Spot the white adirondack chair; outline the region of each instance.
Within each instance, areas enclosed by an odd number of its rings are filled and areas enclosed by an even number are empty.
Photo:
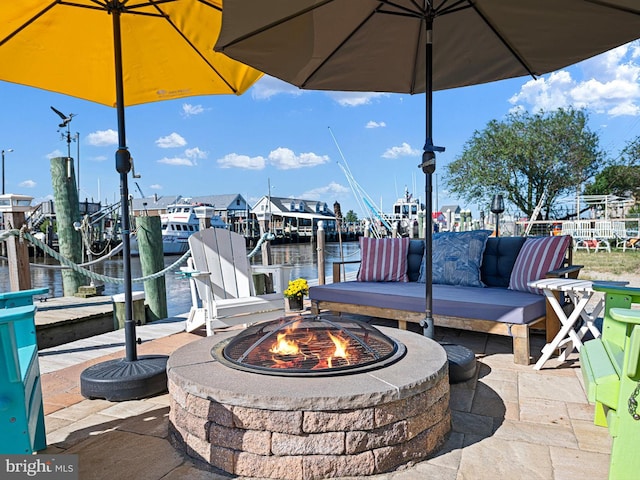
[[[633,249],[633,244],[631,243],[632,237],[627,233],[626,225],[624,221],[613,221],[613,234],[615,238],[616,242],[616,248],[622,248],[624,253],[628,245]]]
[[[586,249],[589,253],[593,240],[593,231],[591,227],[591,220],[578,220],[573,223],[574,231],[573,237],[574,245],[574,251],[581,249]]]
[[[186,324],[186,331],[192,331],[206,324],[207,335],[212,335],[215,328],[223,328],[234,325],[247,325],[260,321],[272,320],[286,315],[283,292],[256,296],[249,260],[247,256],[245,238],[238,234],[225,229],[208,228],[195,233],[188,238],[192,255],[186,268],[181,269],[183,274],[189,278],[191,287],[192,305]]]
[[[598,243],[596,245],[595,251],[597,252],[600,247],[604,248],[607,252],[611,253],[610,239],[614,238],[614,235],[612,226],[612,222],[608,220],[596,220],[595,223],[594,236]]]

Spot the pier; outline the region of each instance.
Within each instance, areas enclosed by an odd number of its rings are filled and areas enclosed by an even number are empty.
[[[112,331],[114,330],[113,307],[111,296],[98,296],[85,298],[65,296],[65,297],[46,298],[46,296],[34,296],[34,303],[37,307],[35,318],[37,341],[39,349],[52,347]]]

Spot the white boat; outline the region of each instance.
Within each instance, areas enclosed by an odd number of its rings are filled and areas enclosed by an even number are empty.
[[[387,223],[393,229],[397,229],[399,236],[411,236],[412,229],[416,231],[414,236],[417,236],[418,221],[420,214],[424,214],[425,207],[420,202],[418,198],[414,198],[405,188],[405,196],[397,199],[393,206],[392,213],[384,215]]]
[[[204,205],[199,203],[193,203],[188,199],[181,199],[179,203],[172,204],[167,207],[167,213],[161,214],[161,222],[163,249],[164,255],[180,255],[185,253],[189,248],[188,240],[191,235],[199,230],[200,224],[200,220],[196,217],[194,209]],[[219,215],[213,215],[210,220],[211,227],[216,228],[227,228],[227,225]],[[131,238],[131,255],[139,255],[137,240],[134,235]]]

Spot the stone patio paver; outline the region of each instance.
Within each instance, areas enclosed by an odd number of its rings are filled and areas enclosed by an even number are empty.
[[[504,478],[517,478],[530,480],[535,479],[553,479],[553,469],[548,446],[508,440],[492,437],[464,448],[457,479],[482,480],[494,480]]]
[[[561,364],[551,360],[540,372],[529,366],[513,364],[511,339],[488,335],[438,328],[446,342],[463,344],[477,353],[479,369],[475,379],[451,387],[452,432],[444,446],[429,459],[399,471],[366,477],[371,480],[417,480],[425,478],[448,480],[472,480],[518,478],[553,480],[584,478],[602,480],[607,478],[611,440],[606,429],[593,425],[593,407],[586,400],[579,367],[575,360]],[[40,357],[40,361],[55,369],[42,375],[49,448],[44,453],[79,453],[81,479],[204,480],[230,480],[231,476],[181,457],[168,441],[169,394],[164,394],[141,400],[117,403],[100,400],[86,400],[79,393],[79,374],[90,365],[113,358],[122,358],[123,348],[119,351],[61,368],[54,354]],[[200,338],[202,333],[180,333],[144,341],[139,354],[169,354],[178,347]],[[534,336],[533,344],[545,345],[543,336]]]

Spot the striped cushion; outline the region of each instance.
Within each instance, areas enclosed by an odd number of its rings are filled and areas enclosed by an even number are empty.
[[[550,271],[561,267],[567,249],[570,243],[571,236],[549,236],[551,237],[528,238],[523,245],[516,259],[510,278],[509,289],[539,294],[542,294],[542,290],[531,288],[527,284],[528,282],[544,278],[546,274]]]
[[[360,237],[361,262],[360,269],[357,276],[357,281],[388,282],[408,282],[407,269],[407,256],[410,240],[407,238],[390,238],[380,239]]]

